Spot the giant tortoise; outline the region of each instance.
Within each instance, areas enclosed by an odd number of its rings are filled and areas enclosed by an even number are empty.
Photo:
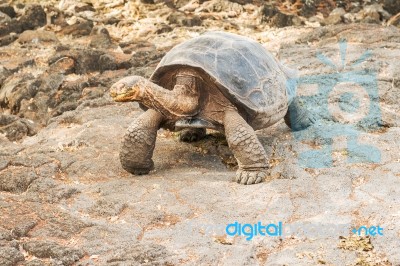
[[[158,129],[162,127],[181,131],[181,140],[186,141],[197,140],[205,136],[206,128],[219,130],[225,134],[229,146],[238,162],[238,168],[235,180],[241,184],[253,184],[261,182],[267,177],[268,161],[267,155],[254,130],[265,128],[284,118],[287,125],[294,130],[306,128],[315,121],[308,111],[301,106],[296,97],[296,72],[280,64],[263,46],[249,38],[225,32],[208,32],[177,45],[164,56],[149,80],[139,76],[126,77],[113,84],[110,90],[111,97],[118,102],[137,101],[145,112],[132,123],[124,137],[120,154],[120,160],[124,169],[133,174],[147,174],[154,166],[152,159]]]

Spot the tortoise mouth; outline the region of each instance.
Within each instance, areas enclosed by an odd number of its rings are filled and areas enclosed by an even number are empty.
[[[115,87],[112,87],[110,90],[110,95],[113,99],[114,101],[119,102],[138,101],[138,92],[137,94],[138,89],[137,86],[134,86],[130,88],[126,87],[126,85],[124,84],[119,84]]]
[[[128,101],[129,92],[126,87],[126,84],[122,83],[116,83],[118,84],[114,84],[110,89],[110,96],[112,97],[114,101],[120,102],[124,101]]]
[[[122,79],[116,83],[111,86],[109,93],[113,100],[119,102],[136,101],[139,95],[138,93],[140,89],[139,83],[143,80],[143,78],[138,76],[130,76]]]
[[[129,97],[126,96],[128,95],[123,94],[121,95],[110,96],[112,97],[114,101],[119,102],[125,102],[130,101]]]
[[[133,93],[128,91],[125,92],[117,93],[114,92],[110,94],[114,101],[119,102],[125,102],[132,101],[134,100]]]

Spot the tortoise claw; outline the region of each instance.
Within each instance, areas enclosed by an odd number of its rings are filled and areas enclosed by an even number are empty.
[[[240,184],[247,185],[256,184],[264,181],[266,178],[268,174],[267,173],[265,170],[247,170],[239,169],[236,174],[236,176],[235,181]]]

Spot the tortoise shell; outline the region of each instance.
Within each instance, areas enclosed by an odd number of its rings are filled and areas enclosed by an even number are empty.
[[[167,74],[175,71],[178,67],[187,66],[195,68],[205,74],[237,108],[246,112],[248,122],[256,129],[263,128],[276,122],[284,116],[289,105],[295,96],[295,71],[285,67],[276,60],[273,55],[257,42],[249,38],[225,32],[208,32],[180,44],[171,49],[163,58],[150,78],[153,82],[167,89],[173,89],[173,76]]]

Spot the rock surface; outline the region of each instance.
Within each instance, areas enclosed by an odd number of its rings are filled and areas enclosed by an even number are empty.
[[[351,6],[339,6],[307,5],[299,6],[299,14],[289,14],[284,6],[273,10],[272,16],[289,16],[291,25],[303,24],[312,26],[273,28],[265,18],[265,6],[255,1],[180,1],[177,13],[171,11],[172,2],[148,1],[139,5],[132,1],[92,1],[86,5],[67,0],[47,7],[20,5],[0,9],[12,22],[17,21],[14,40],[0,49],[0,177],[0,265],[317,265],[400,265],[400,223],[398,218],[400,202],[399,112],[400,80],[400,32],[398,27],[378,25],[386,19],[382,10],[375,24],[346,24],[346,14],[359,14],[365,7],[350,12]],[[249,36],[257,40],[287,65],[299,69],[299,93],[307,107],[317,115],[318,124],[299,134],[291,132],[283,122],[257,133],[270,159],[270,181],[256,186],[242,186],[230,181],[234,176],[235,162],[222,136],[211,132],[205,140],[192,144],[179,142],[176,132],[159,131],[154,157],[155,170],[145,176],[132,176],[121,168],[118,158],[119,143],[130,122],[142,112],[136,103],[119,104],[112,102],[107,92],[112,83],[126,75],[149,76],[164,54],[176,44],[208,29],[225,30]],[[229,237],[225,232],[225,226],[236,221],[243,223],[276,223],[280,221],[288,228],[304,226],[302,230],[286,231],[283,237],[256,236],[248,242],[244,236]],[[362,147],[375,147],[380,155],[378,159],[360,149],[353,149],[348,138],[332,133],[343,120],[357,118],[345,116],[363,107],[368,102],[372,114],[357,122],[352,135]],[[331,164],[321,168],[301,166],[301,154],[331,147],[331,161],[325,161],[318,157],[310,157],[315,161]],[[341,95],[323,93],[316,84],[329,84],[333,82],[356,91],[361,87],[372,93],[358,98],[350,94]],[[350,230],[364,225],[384,227],[383,236],[357,237]],[[31,28],[22,28],[23,17],[28,18],[35,14]],[[41,31],[49,41],[38,42],[35,33]],[[332,108],[332,116],[324,111],[324,103]],[[326,16],[311,20],[317,11]],[[184,21],[198,17],[201,23]],[[383,6],[391,6],[391,1],[384,1]],[[173,21],[167,20],[172,14],[176,15]],[[339,24],[321,27],[317,24]],[[356,161],[368,158],[374,162]],[[131,21],[136,16],[139,22]]]

